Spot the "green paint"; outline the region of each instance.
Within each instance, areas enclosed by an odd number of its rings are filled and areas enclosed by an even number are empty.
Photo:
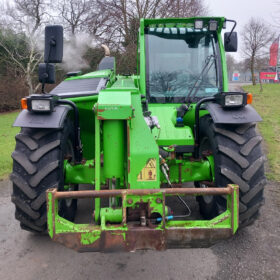
[[[228,92],[229,88],[228,87],[228,76],[227,71],[226,58],[226,54],[225,54],[223,42],[221,33],[217,33],[218,38],[218,42],[220,50],[221,61],[222,69],[221,68],[223,79],[223,90],[224,92]]]
[[[131,95],[129,91],[117,91],[117,92],[109,90],[103,90],[105,91],[100,91],[98,100],[97,109],[97,113],[98,119],[105,120],[112,120],[131,119],[133,115],[133,112],[131,102]]]
[[[67,162],[65,166],[65,177],[64,181],[66,185],[68,183],[77,184],[94,184],[95,180],[95,175],[94,160],[89,160],[82,164],[73,165],[66,161]]]
[[[194,138],[193,133],[190,127],[175,127],[176,121],[176,116],[177,112],[176,109],[181,105],[175,104],[150,104],[149,109],[152,113],[152,115],[157,117],[161,126],[159,131],[156,127],[152,131],[158,145],[162,146],[179,145],[194,145]]]
[[[233,185],[234,190],[232,196],[229,197],[228,201],[232,202],[233,200],[233,214],[232,212],[233,217],[233,221],[232,228],[234,234],[237,231],[238,227],[238,222],[239,212],[238,205],[239,201],[238,190],[239,192],[238,187],[237,185]],[[228,209],[230,206],[231,205],[228,205]]]
[[[186,182],[199,181],[213,181],[213,176],[211,172],[211,166],[213,166],[213,162],[212,162],[208,160],[192,161],[190,159],[191,155],[190,157],[183,160],[168,160],[167,158],[167,163],[169,167],[170,171],[169,174],[171,183],[179,183],[179,179],[180,169],[179,164],[181,164],[181,181],[182,183]],[[161,172],[161,182],[167,183],[167,182],[163,174]]]
[[[100,190],[100,170],[101,166],[100,151],[100,122],[96,115],[95,120],[95,190]],[[100,213],[100,198],[95,198],[95,222],[97,222],[99,221]]]
[[[135,110],[134,113],[135,117],[131,119],[130,123],[128,123],[127,127],[129,131],[128,134],[129,141],[128,154],[128,164],[129,168],[128,173],[128,183],[130,188],[137,189],[155,189],[160,187],[159,157],[158,146],[145,121],[143,115],[140,98],[139,94],[132,94],[132,105]],[[146,165],[150,159],[155,159],[156,162],[155,167],[156,176],[155,180],[147,181],[139,181],[137,177]]]
[[[53,238],[54,233],[53,230],[53,216],[54,212],[56,214],[55,210],[53,208],[54,206],[52,202],[52,195],[49,191],[47,194],[47,218],[48,228],[48,232],[50,237]]]
[[[104,222],[117,223],[121,223],[122,219],[122,208],[112,208],[106,207],[108,208],[101,208],[100,214],[101,218],[104,217]]]
[[[210,165],[211,174],[212,178],[211,178],[212,180],[211,181],[215,182],[215,168],[214,159],[213,155],[209,155],[211,156],[207,156],[207,159]]]
[[[94,231],[96,232],[91,232],[81,233],[81,240],[80,240],[83,245],[88,245],[92,244],[100,238],[100,231]]]
[[[103,138],[104,160],[104,174],[105,178],[123,178],[124,174],[124,150],[125,146],[124,135],[124,121],[120,120],[107,120],[103,122]]]

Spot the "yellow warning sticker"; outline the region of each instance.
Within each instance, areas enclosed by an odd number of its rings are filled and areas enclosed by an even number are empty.
[[[137,178],[137,181],[156,181],[156,159],[152,159],[154,158],[150,159],[149,160],[143,169],[142,169]]]

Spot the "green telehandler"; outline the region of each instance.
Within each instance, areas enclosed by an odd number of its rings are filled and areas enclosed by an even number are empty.
[[[255,124],[262,119],[251,105],[253,95],[242,92],[229,92],[225,52],[237,52],[237,33],[233,31],[237,22],[221,17],[141,19],[138,37],[137,75],[116,75],[115,58],[111,57],[108,48],[96,71],[90,73],[70,72],[65,80],[46,94],[44,84],[55,83],[55,64],[63,61],[63,27],[58,25],[46,26],[44,63],[39,64],[39,79],[42,84],[42,93],[34,94],[22,99],[22,110],[14,124],[22,129],[16,136],[16,147],[13,153],[13,171],[10,177],[13,183],[12,201],[15,205],[15,215],[22,229],[39,233],[48,232],[52,239],[78,251],[134,251],[138,249],[149,249],[164,250],[170,248],[178,248],[208,246],[233,235],[238,228],[251,224],[257,217],[263,201],[263,191],[266,181],[264,170],[264,158],[261,148],[261,137],[256,133]],[[93,211],[87,224],[78,223],[75,219],[78,203],[82,203],[84,198],[90,198]],[[200,212],[199,217],[193,218],[188,196],[195,196]],[[222,31],[228,24],[233,25],[230,32],[225,32],[222,40]]]

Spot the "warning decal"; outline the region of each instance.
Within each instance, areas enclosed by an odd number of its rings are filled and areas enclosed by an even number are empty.
[[[149,159],[149,160],[143,169],[142,169],[137,178],[137,181],[156,181],[156,159],[152,158],[154,159]]]

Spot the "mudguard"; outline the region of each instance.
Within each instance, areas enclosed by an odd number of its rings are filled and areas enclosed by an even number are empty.
[[[21,112],[16,119],[13,125],[13,126],[17,127],[38,128],[62,128],[63,124],[64,121],[68,113],[71,109],[69,106],[60,105],[55,107],[54,111],[49,114],[35,113],[30,112],[27,110],[22,110]]]
[[[240,108],[230,108],[226,109],[222,108],[220,104],[214,103],[207,103],[206,108],[209,112],[214,122],[214,123],[227,124],[243,124],[255,122],[261,122],[262,118],[260,116],[252,106],[248,105],[245,106]]]

